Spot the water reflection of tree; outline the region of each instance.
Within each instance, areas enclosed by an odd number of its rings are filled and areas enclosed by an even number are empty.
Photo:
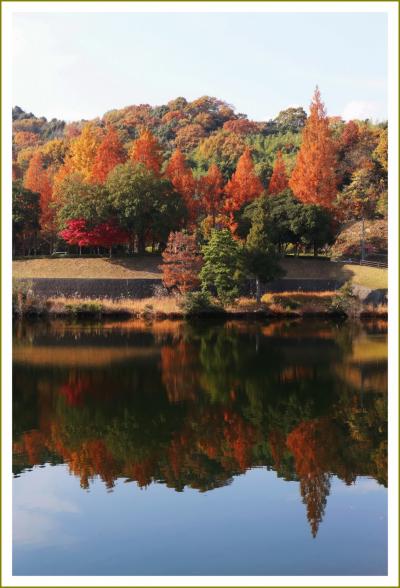
[[[305,327],[302,335],[301,325],[244,323],[178,325],[175,332],[170,320],[168,329],[158,329],[152,341],[150,327],[146,324],[142,335],[138,324],[134,324],[134,339],[127,330],[110,329],[98,345],[128,345],[130,341],[159,351],[130,357],[114,367],[97,365],[70,367],[51,365],[17,365],[14,381],[14,470],[16,474],[36,464],[64,461],[72,473],[80,478],[82,487],[87,488],[94,477],[99,476],[110,489],[118,478],[136,481],[142,488],[157,480],[181,492],[186,485],[204,491],[231,483],[233,477],[256,465],[272,468],[286,480],[298,480],[312,533],[315,537],[324,514],[331,476],[335,475],[350,485],[358,475],[370,475],[385,485],[387,478],[387,411],[385,382],[370,365],[372,383],[360,407],[358,379],[344,378],[338,369],[351,355],[354,334],[345,333],[330,323]],[[102,330],[87,333],[85,329],[81,339],[98,341]],[[70,341],[70,331],[64,326],[62,330],[63,345]],[[51,343],[49,332],[39,335]]]

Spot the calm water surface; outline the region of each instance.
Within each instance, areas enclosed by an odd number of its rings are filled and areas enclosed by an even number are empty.
[[[16,575],[381,575],[387,574],[387,353],[386,322],[359,325],[328,322],[184,322],[163,321],[151,324],[140,321],[81,324],[55,322],[47,323],[16,323],[14,337],[13,441],[13,570]]]

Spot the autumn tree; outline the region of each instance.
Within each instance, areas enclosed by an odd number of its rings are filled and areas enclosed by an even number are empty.
[[[249,148],[246,148],[239,160],[235,172],[225,188],[226,197],[225,204],[225,209],[230,217],[230,225],[233,232],[236,230],[237,224],[234,218],[234,214],[239,211],[245,205],[259,197],[262,193],[264,189],[261,182],[255,172],[254,166]]]
[[[163,275],[163,283],[168,288],[175,288],[182,294],[194,289],[200,284],[199,273],[202,263],[202,258],[196,242],[196,235],[190,235],[182,231],[170,233],[166,247],[162,255],[163,263],[161,267]]]
[[[142,164],[156,175],[160,175],[161,167],[163,158],[161,146],[155,137],[149,130],[145,130],[134,143],[132,148],[130,157],[132,162]]]
[[[191,169],[187,165],[184,155],[178,148],[172,155],[168,163],[166,170],[166,175],[169,179],[177,192],[182,196],[188,211],[188,216],[189,224],[193,226],[198,214],[198,203],[195,198],[196,188],[196,183]]]
[[[387,128],[382,130],[380,136],[378,145],[373,152],[373,158],[377,160],[380,164],[383,170],[386,172],[388,171],[388,132]]]
[[[67,142],[63,139],[54,139],[47,142],[41,149],[43,160],[44,165],[48,168],[57,168],[61,166],[64,162],[68,152],[68,147]]]
[[[90,181],[93,167],[99,145],[101,141],[101,130],[92,123],[87,123],[83,128],[81,134],[75,139],[71,143],[68,160],[66,163],[68,168],[72,171],[81,173],[82,176],[85,181]]]
[[[109,249],[110,258],[112,254],[112,246],[127,243],[129,239],[129,235],[125,230],[121,229],[113,219],[91,227],[85,219],[75,219],[68,221],[66,228],[59,233],[60,237],[64,239],[69,245],[78,245],[80,254],[82,246],[87,246],[104,247]]]
[[[122,144],[119,139],[118,135],[114,128],[110,127],[99,146],[94,160],[91,178],[93,182],[104,184],[109,172],[117,165],[126,161],[126,154]]]
[[[59,236],[70,245],[78,245],[80,255],[82,247],[90,245],[90,237],[86,219],[80,219],[74,219],[67,222],[66,228],[59,232]]]
[[[207,170],[213,162],[218,166],[227,181],[234,171],[238,161],[245,148],[245,138],[243,135],[220,129],[208,137],[202,140],[194,153],[193,157],[198,167],[202,170]]]
[[[321,100],[320,92],[317,86],[310,107],[310,115],[302,133],[302,143],[297,157],[296,164],[290,179],[289,184],[295,195],[301,202],[320,205],[331,208],[336,195],[337,187],[335,146],[331,136],[329,124],[324,105]]]
[[[200,202],[200,206],[211,219],[211,225],[213,229],[215,227],[217,215],[221,212],[222,208],[224,189],[224,180],[222,174],[217,165],[213,163],[210,167],[207,173],[200,178],[198,187]]]
[[[274,166],[272,175],[269,183],[268,190],[268,194],[278,194],[284,191],[288,186],[288,178],[286,172],[286,168],[285,163],[282,156],[282,152],[279,150],[277,154]]]
[[[350,183],[345,187],[339,195],[337,204],[339,209],[340,215],[343,220],[365,219],[370,219],[374,217],[376,212],[377,206],[380,199],[387,198],[387,186],[383,179],[379,178],[373,165],[363,167],[352,174]]]
[[[223,128],[226,131],[240,135],[244,135],[245,136],[258,133],[260,130],[256,123],[245,118],[240,118],[238,119],[230,120],[224,123]]]
[[[203,127],[199,124],[192,123],[194,124],[188,124],[179,128],[176,134],[175,143],[178,148],[184,151],[190,151],[196,148],[200,142],[202,138],[206,136],[206,133]]]
[[[52,187],[48,172],[44,169],[42,155],[38,150],[33,156],[30,161],[24,180],[24,188],[40,194],[40,220],[41,234],[50,244],[51,249],[55,231],[54,220],[54,211],[51,206],[52,202]]]

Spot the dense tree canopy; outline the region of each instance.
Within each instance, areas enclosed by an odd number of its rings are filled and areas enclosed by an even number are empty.
[[[91,226],[117,218],[132,234],[133,243],[140,243],[140,249],[150,245],[164,246],[170,230],[177,230],[185,226],[192,231],[199,230],[207,240],[213,227],[229,227],[238,237],[250,222],[243,209],[267,193],[275,199],[271,240],[283,250],[289,242],[297,246],[324,246],[323,236],[311,240],[308,230],[311,209],[305,214],[296,207],[297,228],[287,220],[292,205],[287,198],[284,204],[280,196],[290,185],[295,203],[326,208],[333,219],[330,231],[339,231],[341,223],[361,218],[378,219],[387,217],[387,124],[356,120],[345,122],[339,117],[327,115],[318,89],[314,95],[308,118],[302,106],[286,108],[270,121],[252,121],[224,101],[208,96],[189,101],[181,97],[159,106],[144,104],[111,111],[96,120],[70,122],[38,118],[18,107],[13,108],[13,180],[22,182],[26,188],[40,195],[39,233],[37,240],[38,252],[45,252],[68,220],[85,219]],[[127,192],[124,206],[119,186],[113,194],[107,187],[108,179],[122,163],[126,176],[136,174],[136,189]],[[318,211],[319,221],[325,227],[327,223]],[[139,163],[150,175],[137,171]],[[106,194],[90,186],[104,186]],[[320,234],[329,235],[323,228]]]

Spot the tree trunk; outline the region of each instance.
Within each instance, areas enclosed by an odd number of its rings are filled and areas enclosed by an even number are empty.
[[[314,257],[317,257],[317,246],[315,241],[314,240],[313,247],[313,251]]]
[[[112,247],[110,247],[109,250],[109,258],[113,257],[112,256]]]
[[[260,281],[258,277],[256,277],[256,300],[259,305],[261,298],[261,292]]]
[[[80,244],[79,246],[79,253],[80,257],[82,253],[82,248]]]
[[[145,253],[145,239],[143,235],[140,235],[138,239],[138,253],[142,254]]]

